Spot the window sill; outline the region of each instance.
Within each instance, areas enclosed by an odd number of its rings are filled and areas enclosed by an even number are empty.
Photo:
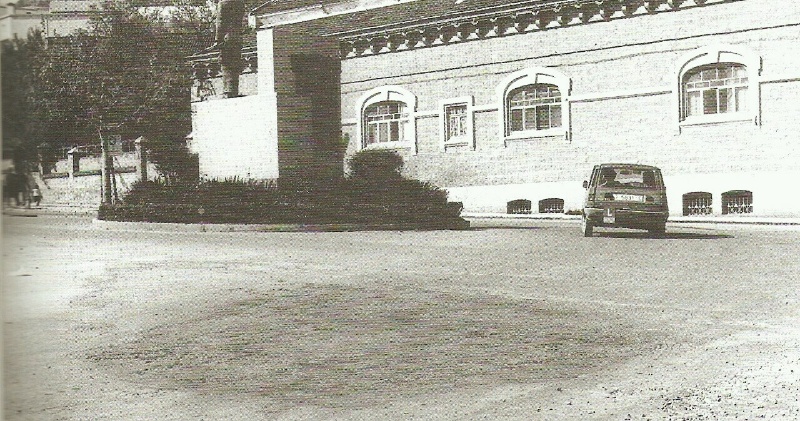
[[[506,143],[510,142],[527,141],[536,140],[546,138],[561,138],[566,139],[566,133],[564,129],[561,128],[520,132],[513,133],[504,137],[504,142]]]
[[[407,141],[401,142],[392,142],[374,143],[367,146],[363,148],[364,150],[371,149],[408,149],[413,148],[414,145],[413,142]]]
[[[443,142],[444,148],[466,147],[470,145],[470,141],[468,139],[458,138],[454,139]]]
[[[727,123],[746,122],[754,122],[754,117],[750,115],[739,113],[735,114],[715,114],[700,116],[688,117],[679,123],[681,127],[686,126],[711,125]]]

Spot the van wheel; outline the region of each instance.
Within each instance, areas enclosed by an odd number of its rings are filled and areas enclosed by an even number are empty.
[[[591,223],[586,216],[587,215],[582,215],[581,224],[581,229],[583,233],[584,237],[591,237],[593,233],[593,227]]]

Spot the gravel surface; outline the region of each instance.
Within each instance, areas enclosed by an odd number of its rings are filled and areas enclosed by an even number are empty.
[[[782,419],[800,419],[800,262],[800,231],[751,227],[672,227],[667,238],[651,238],[636,232],[600,232],[597,238],[583,239],[571,221],[475,221],[470,231],[318,233],[212,233],[96,228],[86,218],[4,218],[4,416],[11,420],[360,419],[544,419]]]

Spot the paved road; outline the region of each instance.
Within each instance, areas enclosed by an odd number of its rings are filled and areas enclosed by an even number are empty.
[[[312,233],[198,232],[96,226],[88,218],[51,216],[3,218],[4,266],[3,298],[5,417],[9,419],[178,419],[679,419],[800,419],[800,233],[796,228],[673,224],[664,238],[652,238],[638,232],[602,231],[585,240],[574,221],[474,221],[470,231]]]

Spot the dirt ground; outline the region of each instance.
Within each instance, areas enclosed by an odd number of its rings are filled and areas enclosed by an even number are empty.
[[[799,232],[684,230],[662,242],[624,236],[582,239],[569,223],[513,229],[478,229],[467,232],[301,233],[207,233],[104,231],[81,219],[44,218],[4,225],[4,415],[9,420],[267,419],[271,420],[476,419],[690,419],[800,419],[800,282],[798,275]],[[563,260],[603,245],[621,247],[626,258]],[[652,272],[641,265],[641,257],[667,256]],[[731,260],[718,264],[703,264],[723,253]]]

